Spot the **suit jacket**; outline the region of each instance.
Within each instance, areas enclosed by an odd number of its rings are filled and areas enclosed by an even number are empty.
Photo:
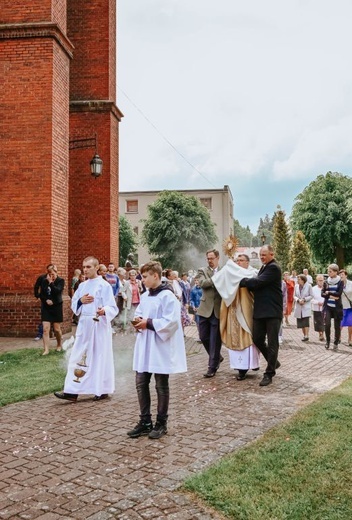
[[[220,318],[220,313],[221,297],[214,285],[211,279],[214,273],[209,267],[199,268],[196,277],[199,281],[199,285],[202,290],[202,295],[200,300],[200,304],[197,313],[197,315],[207,318],[211,316],[212,312],[214,312],[216,318]],[[219,266],[217,270],[220,270]]]
[[[245,278],[241,280],[240,285],[241,287],[245,287],[254,293],[253,319],[271,318],[278,318],[282,319],[283,315],[283,298],[281,280],[281,269],[274,259],[261,267],[257,277],[251,278]]]
[[[36,298],[40,298],[40,294],[42,282],[46,277],[47,275],[46,273],[41,275],[37,278],[37,279],[34,286],[34,295]]]

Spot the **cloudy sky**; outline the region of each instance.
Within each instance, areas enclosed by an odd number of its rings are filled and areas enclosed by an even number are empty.
[[[295,197],[316,177],[330,170],[350,175],[352,170],[352,33],[351,28],[352,0],[174,0],[118,0],[118,106],[125,116],[120,126],[120,190],[207,189],[229,185],[234,198],[234,217],[256,232],[260,216],[272,216],[278,204],[289,214]]]

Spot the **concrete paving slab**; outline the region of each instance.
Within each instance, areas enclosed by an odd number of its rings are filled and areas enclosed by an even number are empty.
[[[134,333],[118,333],[113,337],[117,391],[110,400],[93,402],[90,396],[80,398],[76,404],[60,401],[51,395],[3,407],[0,411],[0,519],[90,520],[121,519],[215,520],[223,517],[178,490],[185,478],[203,469],[223,456],[238,449],[262,435],[267,430],[288,418],[321,394],[336,386],[352,374],[352,348],[348,347],[345,331],[338,351],[327,350],[312,331],[310,343],[301,343],[301,332],[297,330],[291,317],[292,325],[284,328],[284,341],[280,349],[281,366],[271,386],[259,387],[262,371],[250,373],[246,380],[237,382],[234,370],[230,370],[227,354],[215,378],[206,380],[202,375],[206,370],[207,359],[202,346],[196,342],[196,327],[186,327],[186,341],[188,373],[170,376],[171,396],[169,423],[169,434],[159,440],[152,441],[147,438],[129,439],[125,433],[138,422],[138,409],[132,366]],[[38,343],[30,339],[0,338],[0,351],[36,347]],[[155,395],[151,395],[155,409]]]

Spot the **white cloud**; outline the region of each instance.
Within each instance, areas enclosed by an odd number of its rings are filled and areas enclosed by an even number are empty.
[[[341,119],[334,124],[318,129],[310,129],[301,135],[293,151],[288,158],[282,161],[275,161],[273,168],[274,175],[276,180],[284,180],[288,178],[306,177],[313,170],[323,173],[327,171],[338,171],[342,168],[348,168],[343,173],[351,172],[352,156],[351,142],[350,138],[352,129],[352,115]]]
[[[219,186],[237,178],[248,179],[247,191],[253,190],[253,180],[263,174],[280,185],[289,179],[310,179],[329,170],[346,170],[351,163],[348,139],[352,129],[352,73],[350,65],[352,3],[348,0],[336,0],[333,4],[328,0],[253,0],[246,2],[235,0],[150,0],[119,0],[118,58],[119,66],[118,83],[138,107],[182,154],[209,179],[209,185],[172,149],[120,92],[118,104],[126,116],[120,127],[120,189],[166,188],[172,183],[184,188]],[[268,204],[276,206],[274,190],[268,190]]]

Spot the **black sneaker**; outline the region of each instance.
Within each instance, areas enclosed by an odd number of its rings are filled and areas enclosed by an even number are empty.
[[[240,374],[236,376],[236,380],[241,381],[245,380],[246,379],[246,375],[242,375]]]
[[[207,373],[203,374],[203,377],[206,378],[211,378],[215,376],[216,375],[216,371],[210,370],[212,369],[208,369]]]
[[[266,374],[265,373],[262,380],[259,384],[259,386],[267,386],[272,383],[272,377],[271,377]]]
[[[108,394],[102,394],[100,395],[95,395],[93,399],[93,401],[98,401],[110,398]]]
[[[151,439],[158,439],[162,437],[163,435],[167,434],[167,427],[166,423],[164,423],[156,422],[154,427],[148,436]]]
[[[147,435],[152,431],[153,427],[152,421],[148,423],[141,421],[135,426],[135,428],[126,433],[131,438],[137,438],[141,436]]]
[[[61,392],[54,392],[54,394],[57,398],[70,401],[72,402],[76,402],[78,397],[77,394],[73,394]]]
[[[219,362],[217,368],[218,370],[220,366],[220,365],[224,360],[224,358],[220,353]]]
[[[238,372],[238,374],[236,378],[238,381],[242,381],[242,380],[246,379],[247,370],[239,369]]]

